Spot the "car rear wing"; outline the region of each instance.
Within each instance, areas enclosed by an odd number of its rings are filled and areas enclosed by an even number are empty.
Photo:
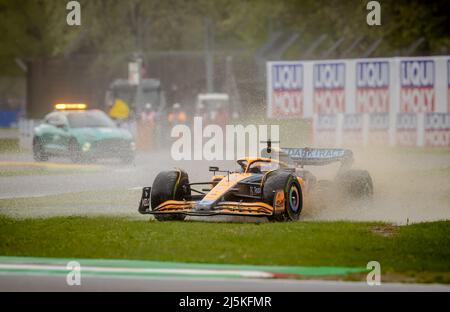
[[[287,156],[291,160],[297,165],[301,166],[310,165],[320,166],[321,165],[327,165],[336,162],[340,162],[342,166],[350,166],[353,162],[353,151],[346,149],[340,149],[318,148],[281,148],[281,153],[280,157]]]
[[[304,166],[316,166],[327,165],[336,162],[340,162],[342,170],[350,168],[353,162],[353,151],[346,149],[314,148],[272,148],[270,143],[268,147],[263,149],[260,156],[275,159],[277,159],[285,164],[303,167]]]

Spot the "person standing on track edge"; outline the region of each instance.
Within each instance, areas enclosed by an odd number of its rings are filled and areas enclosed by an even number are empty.
[[[176,125],[181,124],[185,124],[186,122],[187,117],[185,112],[181,109],[181,105],[179,103],[175,103],[174,105],[173,103],[172,111],[168,116],[168,121],[171,128]]]

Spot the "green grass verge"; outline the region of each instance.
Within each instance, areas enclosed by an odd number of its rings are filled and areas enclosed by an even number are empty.
[[[4,138],[0,139],[0,153],[19,153],[21,150],[19,146],[19,140],[14,138]]]
[[[391,276],[398,276],[394,280],[412,279],[418,281],[450,283],[450,221],[433,222],[396,227],[380,223],[322,222],[273,223],[255,224],[233,223],[167,222],[146,221],[101,217],[95,218],[79,217],[17,220],[1,216],[0,221],[0,255],[9,256],[30,256],[76,258],[140,259],[162,261],[270,265],[329,266],[364,267],[371,259],[381,262],[382,272]]]
[[[95,191],[78,192],[37,197],[20,198],[0,199],[0,214],[2,209],[25,209],[25,207],[43,208],[44,207],[58,207],[78,205],[76,206],[85,205],[83,206],[95,205],[125,205],[131,202],[137,202],[138,195],[142,192],[139,190],[114,189],[112,190],[106,190],[101,192]]]

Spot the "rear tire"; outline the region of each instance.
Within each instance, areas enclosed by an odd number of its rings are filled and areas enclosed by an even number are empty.
[[[356,170],[352,169],[344,172],[338,175],[336,179],[339,189],[344,196],[349,196],[353,199],[370,199],[373,195],[373,182],[371,177],[368,171],[364,170]]]
[[[182,200],[190,197],[189,179],[187,173],[181,170],[177,171],[173,170],[174,171],[168,171],[160,172],[155,178],[151,192],[151,208],[153,210],[166,201],[171,200]],[[161,215],[155,214],[154,217],[160,221],[165,221],[176,220],[180,221],[185,219],[185,215],[175,214],[167,214]]]
[[[48,161],[49,157],[45,152],[42,143],[41,139],[37,137],[36,136],[33,140],[33,157],[35,161],[41,162]]]
[[[279,214],[275,214],[269,218],[269,220],[278,221],[294,221],[298,220],[303,207],[303,200],[301,187],[297,179],[297,177],[290,172],[281,170],[277,170],[268,174],[263,187],[263,197],[265,202],[270,205],[274,205],[274,199],[276,191],[283,190],[285,199],[285,209],[283,213]]]
[[[315,209],[324,209],[331,205],[335,205],[337,199],[336,195],[335,184],[333,181],[325,180],[319,180],[315,185],[310,195],[311,200],[313,205]]]

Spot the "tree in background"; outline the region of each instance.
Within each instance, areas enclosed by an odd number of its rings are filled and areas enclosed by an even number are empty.
[[[423,38],[423,42],[417,48],[415,54],[429,54],[448,53],[450,42],[450,27],[447,12],[447,0],[414,0],[380,1],[382,10],[382,26],[370,26],[366,24],[366,1],[352,0],[333,1],[325,0],[292,0],[274,1],[252,0],[223,0],[219,1],[201,0],[184,1],[180,0],[80,0],[82,11],[82,26],[70,26],[66,24],[66,2],[59,0],[0,0],[0,31],[3,37],[0,49],[0,75],[21,74],[20,70],[16,64],[18,60],[59,56],[69,56],[74,53],[115,55],[110,62],[119,63],[134,51],[201,50],[204,45],[204,17],[212,19],[215,36],[215,48],[219,50],[236,50],[252,52],[261,47],[274,32],[299,33],[299,40],[285,53],[284,58],[300,59],[304,51],[319,36],[326,34],[327,38],[319,48],[319,52],[330,46],[340,38],[344,38],[344,43],[327,57],[341,57],[343,51],[359,36],[365,37],[350,56],[360,56],[375,40],[384,39],[372,56],[389,56],[402,54],[418,39]],[[321,57],[318,53],[312,57]]]

